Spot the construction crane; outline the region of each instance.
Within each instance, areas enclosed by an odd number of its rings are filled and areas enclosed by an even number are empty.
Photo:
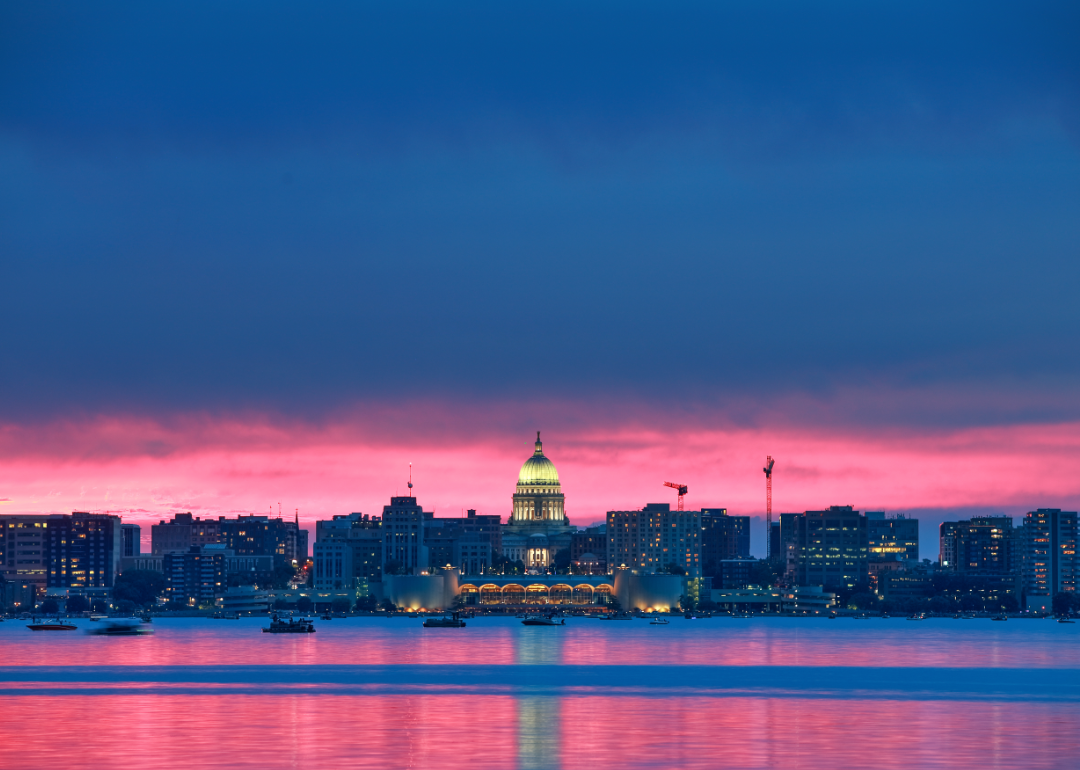
[[[688,491],[687,485],[668,482],[664,482],[664,486],[678,490],[678,511],[683,511],[683,499]]]
[[[767,506],[767,558],[771,559],[773,555],[771,552],[772,536],[772,473],[774,465],[774,461],[771,456],[767,456],[766,466],[763,468],[766,478]]]

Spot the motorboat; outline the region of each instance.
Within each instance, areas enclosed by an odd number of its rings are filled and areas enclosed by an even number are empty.
[[[327,612],[320,617],[321,620],[325,620],[328,621],[333,619],[333,616],[328,612]]]
[[[113,636],[128,636],[151,635],[155,632],[149,625],[140,619],[135,617],[111,619],[101,623],[96,627],[88,628],[86,632],[92,635]]]
[[[103,620],[108,618],[107,614],[97,613],[91,613],[89,616],[89,620],[95,622]]]
[[[430,617],[425,619],[423,623],[423,627],[428,628],[464,628],[466,624],[457,611],[442,617]]]
[[[670,623],[668,619],[661,617],[655,617],[650,620],[650,625],[669,625]]]
[[[522,624],[528,626],[556,626],[565,625],[565,619],[561,619],[557,622],[553,617],[547,616],[532,616],[522,620]]]
[[[27,625],[27,628],[33,631],[60,631],[77,630],[77,626],[72,623],[63,621],[58,617],[53,621],[46,620],[38,621],[34,620],[31,624]]]
[[[921,621],[926,619],[925,613],[914,613],[906,619],[912,621]]]
[[[1064,616],[1059,617],[1057,621],[1059,623],[1067,624],[1071,624],[1075,623],[1075,621],[1066,616],[1062,615]]]
[[[220,611],[216,611],[212,616],[213,619],[221,619],[238,620],[240,617],[239,613],[234,611],[232,612]]]
[[[290,618],[287,621],[275,616],[271,620],[270,627],[261,629],[265,633],[315,633],[316,630],[312,620],[301,618],[298,619]]]
[[[992,616],[991,621],[1007,621],[1008,619],[1007,615],[1003,614]]]

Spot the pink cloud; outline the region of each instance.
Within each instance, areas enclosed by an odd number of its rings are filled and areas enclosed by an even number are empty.
[[[774,511],[796,511],[850,503],[862,510],[952,509],[985,506],[1015,514],[1038,506],[1075,507],[1080,500],[1080,424],[1027,425],[941,430],[738,426],[679,419],[667,430],[664,416],[628,408],[619,420],[617,404],[590,417],[580,405],[522,409],[535,415],[530,426],[504,403],[482,410],[425,404],[356,412],[322,423],[275,419],[265,415],[178,415],[165,419],[113,416],[32,426],[10,425],[0,427],[0,492],[10,499],[2,512],[119,511],[128,520],[147,524],[177,510],[212,516],[277,511],[278,502],[287,516],[299,507],[302,522],[354,511],[378,513],[391,495],[405,493],[410,461],[420,503],[442,516],[458,516],[466,507],[506,516],[519,467],[531,452],[534,425],[544,430],[545,451],[559,468],[571,520],[578,525],[602,521],[607,510],[676,500],[663,481],[688,483],[690,506],[725,506],[734,514],[761,515],[764,508],[764,455],[775,456]]]

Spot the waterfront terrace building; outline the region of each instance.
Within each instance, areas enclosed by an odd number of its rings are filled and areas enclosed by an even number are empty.
[[[652,503],[637,511],[608,511],[606,525],[608,540],[607,562],[610,569],[624,567],[649,573],[665,572],[671,564],[683,568],[690,577],[699,577],[701,573],[701,511],[671,511],[669,504]]]
[[[1074,593],[1077,589],[1077,560],[1078,518],[1076,512],[1069,512],[1058,509],[1039,509],[1026,514],[1022,529],[1022,578],[1026,609],[1042,611],[1051,611],[1053,597],[1060,593]]]
[[[851,506],[832,506],[824,511],[808,511],[793,518],[794,532],[794,575],[798,586],[820,586],[831,591],[851,591],[866,590],[869,584],[867,519]]]

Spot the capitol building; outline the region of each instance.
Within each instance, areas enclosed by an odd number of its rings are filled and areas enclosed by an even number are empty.
[[[502,532],[502,554],[512,560],[520,560],[530,569],[542,569],[550,566],[556,553],[562,549],[569,549],[573,530],[565,515],[565,499],[554,463],[544,455],[540,434],[538,430],[533,454],[525,461],[520,470],[515,492],[512,497],[512,513]]]

